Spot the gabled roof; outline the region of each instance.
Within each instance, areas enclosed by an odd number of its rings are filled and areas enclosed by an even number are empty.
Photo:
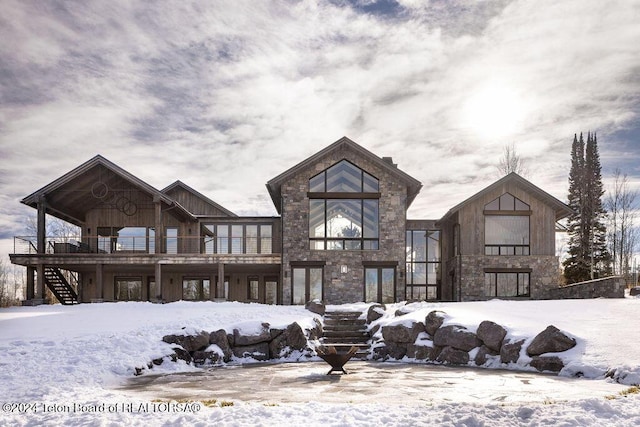
[[[171,212],[191,220],[196,218],[173,199],[100,155],[96,156],[21,200],[23,204],[36,208],[40,198],[45,197],[47,213],[77,225],[81,225],[85,220],[84,216],[88,211],[102,203],[113,194],[115,203],[127,204],[126,194],[122,194],[121,186],[126,185],[136,188],[154,200],[157,200],[172,208]]]
[[[266,184],[267,188],[278,213],[281,213],[281,186],[285,181],[309,166],[314,164],[332,152],[347,147],[359,155],[374,163],[392,175],[396,177],[407,185],[407,207],[411,204],[421,189],[422,185],[419,181],[397,168],[393,163],[377,156],[345,136],[330,145],[272,179]]]
[[[533,194],[537,198],[552,207],[556,214],[556,221],[566,217],[574,211],[567,205],[514,172],[512,172],[460,203],[449,210],[439,221],[443,221],[461,209],[465,206],[481,197],[485,194],[507,183],[513,183],[529,193]]]
[[[174,190],[178,189],[182,189],[190,193],[199,199],[215,209],[220,211],[226,215],[232,217],[237,217],[238,215],[230,211],[194,189],[181,181],[177,180],[162,190],[161,189],[162,193],[167,194]],[[200,213],[194,212],[195,215]]]

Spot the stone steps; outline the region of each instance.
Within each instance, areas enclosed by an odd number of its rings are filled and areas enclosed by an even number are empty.
[[[354,357],[364,359],[368,357],[370,344],[368,342],[370,338],[365,319],[360,319],[362,312],[333,311],[325,313],[324,320],[323,335],[321,339],[322,344],[335,347],[340,352],[347,352],[352,346],[356,346],[359,350]]]

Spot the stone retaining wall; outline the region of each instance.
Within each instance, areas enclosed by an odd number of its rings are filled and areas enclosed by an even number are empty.
[[[603,298],[624,298],[625,284],[624,278],[620,276],[612,276],[604,278],[592,280],[573,284],[557,288],[550,289],[549,294],[551,299],[580,299]]]

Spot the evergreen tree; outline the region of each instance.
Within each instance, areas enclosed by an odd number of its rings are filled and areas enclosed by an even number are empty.
[[[586,199],[585,202],[585,217],[588,246],[588,254],[590,255],[589,264],[593,271],[592,278],[604,277],[611,274],[610,257],[607,249],[606,240],[606,225],[605,227],[606,213],[602,200],[604,194],[604,190],[602,181],[600,160],[596,133],[588,136],[587,140],[585,158],[585,186]]]
[[[601,175],[601,168],[596,136],[589,133],[587,139],[586,147],[582,133],[579,138],[575,134],[571,154],[571,167],[569,175],[569,187],[568,204],[574,212],[568,218],[569,247],[568,251],[569,257],[563,262],[564,268],[564,275],[568,283],[573,283],[606,276],[610,273],[609,256],[606,247],[606,229],[604,223],[605,213],[602,202],[602,197],[604,193]]]

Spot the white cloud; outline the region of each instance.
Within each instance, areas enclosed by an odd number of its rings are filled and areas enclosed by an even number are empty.
[[[640,26],[638,2],[562,1],[458,1],[400,2],[402,7],[376,13],[376,1],[345,6],[339,2],[309,1],[297,2],[125,2],[4,2],[0,31],[0,115],[0,194],[27,195],[99,152],[159,189],[179,178],[233,211],[273,215],[264,182],[344,135],[382,156],[392,155],[400,167],[426,185],[409,214],[413,217],[436,217],[495,179],[495,167],[504,145],[514,141],[528,162],[532,181],[562,199],[565,192],[571,139],[574,132],[597,130],[603,159],[619,162],[638,155],[639,145],[625,142],[638,132]],[[10,206],[2,208],[13,233],[19,234]]]

